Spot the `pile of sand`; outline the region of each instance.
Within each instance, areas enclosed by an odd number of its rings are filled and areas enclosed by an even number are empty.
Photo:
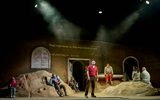
[[[115,86],[121,83],[119,80],[113,80],[113,84],[111,85],[108,83],[107,84],[104,82],[98,82],[100,81],[96,82],[95,92],[99,93],[100,92],[101,92],[108,87],[111,86]],[[91,92],[91,89],[90,90]]]
[[[155,95],[156,91],[155,92],[155,88],[152,87],[152,86],[145,83],[138,81],[140,82],[135,82],[131,81],[129,82],[122,82],[119,84],[115,86],[110,86],[105,89],[100,93],[102,93],[106,94],[108,96],[151,96]]]
[[[49,96],[58,96],[56,91],[54,87],[48,84],[49,81],[52,75],[53,74],[44,70],[40,70],[35,72],[30,73],[22,74],[17,77],[16,76],[17,84],[17,94],[15,95],[20,96],[44,96],[42,97],[46,96],[48,97]],[[74,92],[69,86],[69,85],[64,82],[62,81],[64,80],[61,80],[63,85],[65,85],[66,89],[68,95],[75,93]]]

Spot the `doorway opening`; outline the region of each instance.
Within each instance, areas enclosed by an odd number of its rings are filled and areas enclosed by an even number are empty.
[[[84,91],[85,90],[86,82],[86,66],[90,65],[89,64],[90,59],[89,61],[89,59],[85,59],[75,58],[70,58],[69,60],[68,75],[68,79],[69,81],[72,76],[73,76],[78,83],[79,85],[79,89],[80,91]]]
[[[136,58],[132,56],[130,56],[126,57],[123,61],[123,72],[125,75],[124,74],[125,78],[126,81],[132,80],[132,76],[133,66],[137,66],[139,69],[139,63],[137,59],[138,58]]]

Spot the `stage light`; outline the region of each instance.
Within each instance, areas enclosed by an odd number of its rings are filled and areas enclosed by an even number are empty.
[[[36,8],[39,6],[36,4],[35,7]]]
[[[149,5],[151,3],[147,0],[146,0],[146,4]]]
[[[101,10],[97,13],[102,14],[102,11]]]

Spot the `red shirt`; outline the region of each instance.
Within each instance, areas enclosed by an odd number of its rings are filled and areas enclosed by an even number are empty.
[[[17,83],[16,84],[16,80],[12,80],[12,82],[10,84],[11,87],[16,87]]]
[[[89,76],[97,77],[98,70],[97,66],[93,65],[89,65],[87,68],[88,72],[89,72]],[[93,66],[94,66],[94,67],[93,68]]]

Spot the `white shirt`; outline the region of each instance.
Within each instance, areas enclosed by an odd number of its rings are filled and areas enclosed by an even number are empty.
[[[132,73],[132,78],[135,82],[136,81],[140,80],[140,72],[134,71]]]
[[[147,70],[143,70],[145,71],[142,71],[141,76],[142,81],[146,82],[146,83],[150,84],[150,75],[148,71]]]
[[[109,67],[105,67],[104,72],[104,74],[111,73],[113,74],[113,70],[112,66],[107,66]]]

